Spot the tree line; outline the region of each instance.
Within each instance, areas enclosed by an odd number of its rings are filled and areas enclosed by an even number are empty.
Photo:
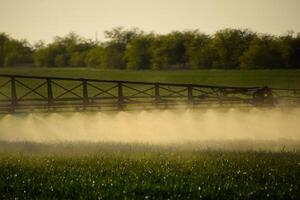
[[[159,70],[186,69],[259,69],[296,68],[300,69],[300,33],[296,34],[292,32],[282,36],[255,33],[247,29],[225,29],[218,31],[214,34],[210,35],[202,33],[197,30],[191,31],[174,31],[168,34],[164,34],[146,33],[138,28],[130,29],[126,29],[122,27],[117,27],[104,33],[106,38],[105,42],[92,41],[81,37],[75,33],[71,33],[63,37],[55,37],[52,43],[46,44],[42,41],[32,45],[25,40],[17,40],[10,37],[4,33],[0,33],[0,67],[7,66],[11,67],[16,66],[59,67],[92,67],[104,69],[130,69],[134,70],[151,69]]]

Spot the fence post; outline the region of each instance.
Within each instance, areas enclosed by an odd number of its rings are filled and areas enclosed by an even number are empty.
[[[83,79],[82,81],[83,89],[83,107],[85,111],[87,105],[89,102],[88,91],[87,80]]]
[[[160,88],[159,83],[155,83],[155,103],[156,107],[158,107],[161,99],[160,94]]]
[[[123,92],[122,82],[118,82],[118,108],[119,110],[123,110],[124,99]]]
[[[11,76],[11,108],[10,112],[13,113],[14,113],[17,105],[17,97],[16,84],[15,77],[13,76]]]
[[[48,104],[48,110],[52,107],[54,102],[53,95],[51,80],[50,78],[47,78],[47,90]]]
[[[193,105],[194,101],[193,103],[193,90],[192,86],[188,86],[187,88],[188,94],[188,103],[189,105]]]

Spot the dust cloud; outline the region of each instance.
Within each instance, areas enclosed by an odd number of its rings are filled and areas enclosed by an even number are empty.
[[[19,141],[42,142],[76,142],[80,141],[87,142],[135,142],[159,144],[164,143],[177,143],[198,141],[217,140],[278,140],[282,139],[295,140],[300,140],[300,109],[256,109],[242,110],[238,109],[218,110],[211,109],[203,110],[167,111],[146,111],[134,112],[100,113],[48,114],[6,115],[0,117],[0,141],[4,141],[15,142]]]

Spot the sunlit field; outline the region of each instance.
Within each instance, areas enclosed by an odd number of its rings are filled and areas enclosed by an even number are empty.
[[[297,199],[300,195],[300,108],[226,108],[220,109],[204,109],[162,110],[121,112],[67,113],[47,113],[0,115],[0,199],[202,199]],[[181,83],[193,83],[215,85],[244,86],[260,86],[267,85],[272,87],[299,88],[300,73],[296,70],[286,71],[282,70],[236,71],[232,70],[176,71],[120,71],[116,70],[76,69],[6,68],[1,71],[2,74],[93,78],[97,79]]]
[[[148,111],[109,113],[42,114],[16,115],[7,115],[0,118],[0,197],[2,199],[116,199],[122,198],[135,199],[208,199],[298,199],[300,192],[300,140],[299,109],[275,110],[254,109],[248,110],[231,109],[227,110]]]
[[[247,87],[254,86],[264,86],[286,88],[300,88],[300,70],[196,70],[160,71],[142,70],[138,71],[134,70],[133,71],[127,70],[104,70],[92,68],[50,68],[18,67],[16,68],[3,68],[0,70],[0,74],[28,75],[31,76],[51,76],[62,77],[87,78],[109,80],[143,81],[150,82],[182,83],[207,84],[207,85]]]
[[[300,157],[299,150],[288,152],[283,149],[278,152],[257,151],[211,150],[213,149],[199,150],[190,148],[188,144],[180,146],[159,146],[142,144],[98,143],[39,144],[33,143],[2,143],[0,158],[0,183],[1,199],[116,199],[120,198],[137,199],[238,199],[295,199],[299,198],[300,172]],[[4,150],[6,148],[11,149],[10,153]]]

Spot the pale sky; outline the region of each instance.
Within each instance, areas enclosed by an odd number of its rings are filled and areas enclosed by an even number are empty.
[[[290,30],[300,33],[300,0],[0,0],[0,32],[7,32],[11,37],[19,39],[25,38],[32,42],[43,40],[47,42],[51,42],[54,36],[63,36],[72,31],[87,38],[95,39],[95,32],[98,32],[98,38],[103,41],[103,31],[118,26],[123,26],[127,28],[138,27],[146,32],[153,31],[157,33],[167,33],[174,30],[198,29],[202,32],[211,34],[218,30],[225,28],[249,28],[254,31],[262,33],[269,33],[277,35],[283,34]]]

